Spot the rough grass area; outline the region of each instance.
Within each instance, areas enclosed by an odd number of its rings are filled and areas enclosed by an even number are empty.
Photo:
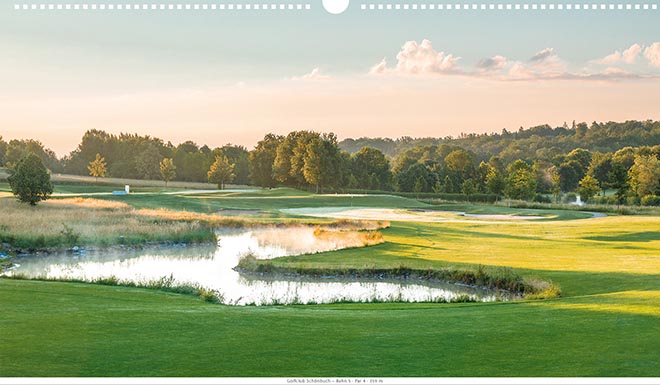
[[[53,279],[45,277],[32,278],[19,274],[13,274],[2,278],[17,280],[27,280],[57,282],[86,283],[108,286],[117,286],[149,289],[194,296],[211,303],[223,303],[224,299],[222,293],[202,287],[196,284],[176,284],[173,276],[160,277],[160,279],[140,281],[122,280],[114,276],[106,277],[88,281],[73,279],[60,279],[62,278]]]
[[[87,198],[70,198],[72,199],[50,200],[33,207],[18,202],[12,199],[1,199],[2,215],[0,215],[0,241],[9,244],[15,248],[34,250],[48,248],[95,245],[104,246],[119,244],[131,245],[149,242],[176,242],[195,243],[215,241],[215,235],[210,226],[200,220],[183,216],[175,218],[166,218],[166,211],[144,212],[132,208],[123,202],[109,201]]]

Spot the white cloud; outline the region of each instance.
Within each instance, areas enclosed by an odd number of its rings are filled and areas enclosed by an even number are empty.
[[[508,77],[513,78],[511,79],[517,80],[532,79],[536,77],[536,76],[528,67],[523,64],[519,62],[515,62],[511,67],[508,72]]]
[[[389,66],[385,58],[370,69],[369,74],[374,75],[381,75],[385,74],[430,76],[444,74],[452,74],[478,78],[488,78],[494,80],[505,81],[568,80],[608,80],[612,81],[626,79],[660,79],[656,74],[646,74],[623,70],[616,64],[634,64],[642,54],[654,66],[660,67],[660,42],[654,43],[650,46],[645,48],[639,44],[634,44],[622,51],[617,51],[599,60],[589,62],[605,65],[605,69],[585,67],[580,71],[571,70],[567,62],[558,55],[554,48],[547,47],[537,52],[526,60],[517,60],[498,55],[482,59],[476,63],[473,69],[464,69],[459,67],[457,62],[460,58],[434,49],[431,41],[425,39],[420,43],[409,41],[404,44],[396,57],[397,61],[396,66]]]
[[[482,59],[477,64],[477,68],[482,71],[485,72],[497,71],[501,70],[506,67],[507,63],[507,59],[503,56],[497,55],[490,58]]]
[[[328,75],[322,73],[322,72],[319,67],[316,67],[309,73],[302,75],[304,76],[296,77],[292,78],[292,80],[299,80],[312,81],[327,80],[332,79],[332,77]]]
[[[376,75],[382,74],[386,73],[388,68],[387,67],[386,59],[382,59],[379,63],[375,65],[370,69],[369,74]]]
[[[460,58],[450,54],[446,54],[442,51],[439,52],[434,49],[430,40],[425,39],[419,44],[415,41],[407,41],[402,47],[396,56],[397,62],[396,67],[388,67],[385,59],[371,68],[369,74],[384,74],[409,75],[427,75],[450,74],[460,72],[457,63]]]
[[[565,77],[567,71],[565,62],[555,53],[554,48],[545,48],[534,55],[526,62],[515,61],[511,63],[506,77],[511,80],[522,80],[545,79],[560,78]]]
[[[642,46],[636,43],[627,48],[622,52],[617,50],[613,53],[602,58],[594,61],[595,63],[599,64],[608,65],[615,64],[621,62],[625,63],[630,64],[634,63],[639,55],[642,51]]]
[[[656,67],[660,67],[660,42],[654,42],[654,43],[644,49],[644,57],[648,60],[651,65]]]
[[[642,47],[638,44],[633,44],[631,47],[623,51],[622,56],[623,61],[630,64],[634,63],[635,60],[642,50]]]
[[[566,65],[555,52],[553,48],[546,48],[536,53],[532,58],[529,59],[529,65],[530,69],[538,74],[545,75],[560,73],[566,71]]]
[[[537,53],[528,60],[531,62],[543,62],[557,55],[554,54],[554,48],[545,48]]]

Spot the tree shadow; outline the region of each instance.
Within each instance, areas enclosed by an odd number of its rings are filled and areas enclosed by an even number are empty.
[[[591,240],[607,242],[647,242],[656,241],[660,240],[660,231],[647,231],[645,232],[625,233],[612,235],[600,236],[585,237],[584,239]]]

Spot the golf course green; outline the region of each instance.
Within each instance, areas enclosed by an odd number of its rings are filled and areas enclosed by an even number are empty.
[[[314,376],[440,377],[445,376],[631,376],[636,377],[659,376],[660,316],[660,216],[601,216],[570,210],[529,210],[470,204],[434,206],[412,199],[390,196],[315,195],[291,189],[202,192],[197,194],[145,190],[127,196],[93,195],[94,200],[121,201],[136,210],[163,209],[203,214],[250,210],[245,216],[269,223],[312,220],[308,217],[289,213],[288,208],[361,208],[423,216],[439,215],[441,221],[389,220],[391,226],[381,230],[385,242],[380,245],[274,259],[277,266],[333,268],[398,267],[437,269],[448,267],[509,267],[523,276],[549,280],[561,287],[561,298],[487,303],[359,303],[282,306],[228,306],[205,302],[194,296],[137,288],[76,283],[0,278],[0,376],[203,376],[207,377]],[[84,197],[103,189],[80,186],[57,187],[52,201],[59,199],[58,192]],[[506,215],[542,217],[537,219],[499,220]],[[493,215],[489,218],[466,217],[454,212]],[[0,206],[14,198],[0,196]],[[116,210],[109,206],[98,210]]]

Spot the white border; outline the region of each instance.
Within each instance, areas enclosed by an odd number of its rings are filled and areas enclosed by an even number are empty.
[[[362,3],[359,10],[366,11],[398,10],[435,11],[515,11],[537,10],[547,11],[641,11],[658,10],[659,7],[657,3],[631,4],[620,3],[616,4],[594,3],[488,3],[385,3]]]
[[[124,3],[82,3],[52,3],[48,4],[40,3],[14,3],[12,8],[16,11],[217,11],[215,10],[242,11],[258,10],[267,11],[273,10],[282,11],[298,11],[311,10],[312,6],[308,3],[304,4],[259,2],[249,3],[150,3],[132,3],[128,2]]]

